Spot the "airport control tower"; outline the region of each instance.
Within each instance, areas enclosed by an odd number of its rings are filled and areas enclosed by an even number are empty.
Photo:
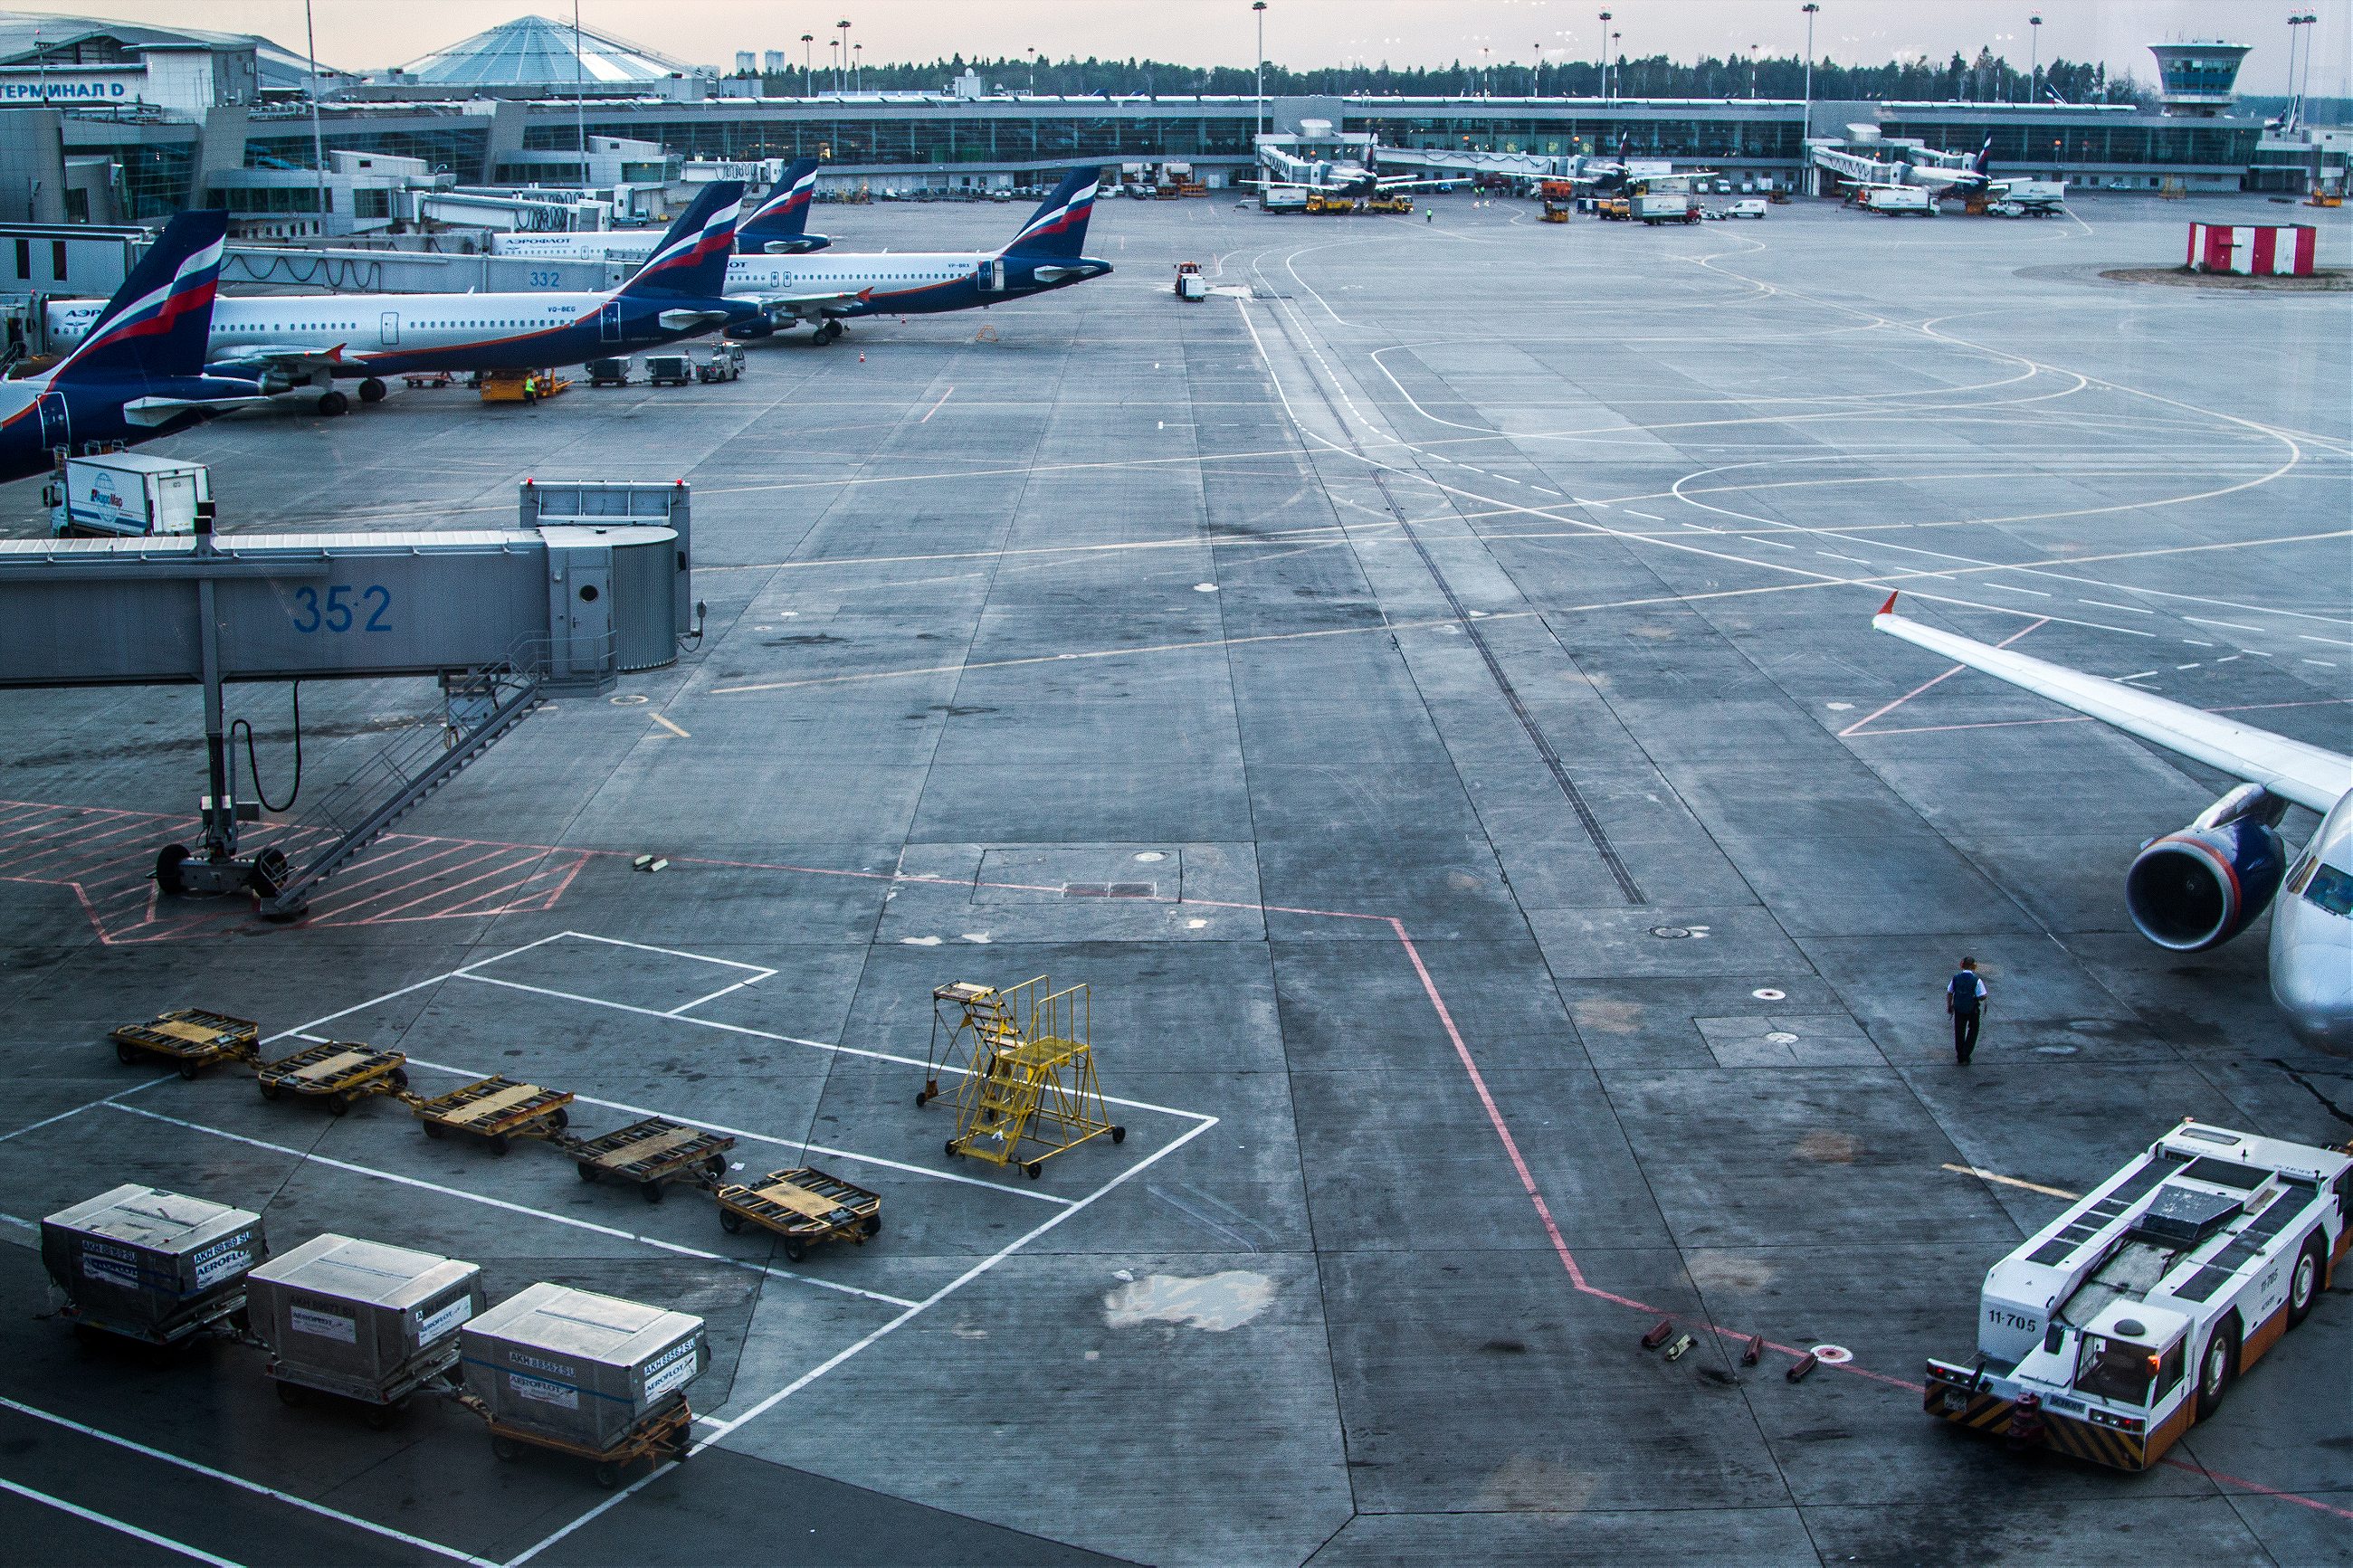
[[[2167,115],[2209,119],[2228,110],[2233,100],[2235,77],[2250,47],[2216,40],[2195,40],[2148,45],[2158,61],[2161,82],[2160,101]]]

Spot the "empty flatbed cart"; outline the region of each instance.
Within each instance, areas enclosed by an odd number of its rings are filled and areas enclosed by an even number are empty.
[[[881,1196],[813,1168],[802,1167],[770,1172],[756,1184],[723,1185],[716,1194],[722,1227],[733,1234],[748,1223],[778,1235],[786,1260],[799,1262],[807,1247],[828,1239],[846,1239],[860,1245],[881,1230]]]
[[[483,1140],[495,1156],[506,1154],[513,1139],[552,1139],[569,1124],[568,1106],[574,1094],[493,1076],[431,1099],[412,1100],[410,1107],[428,1138],[438,1139],[453,1132]]]
[[[183,1079],[194,1079],[203,1069],[224,1062],[251,1060],[258,1047],[259,1029],[254,1022],[199,1009],[185,1008],[167,1011],[150,1022],[122,1026],[110,1033],[120,1061],[132,1066],[144,1056],[171,1062]]]
[[[734,1144],[734,1138],[655,1116],[593,1139],[569,1141],[565,1146],[575,1156],[580,1179],[586,1184],[610,1178],[635,1184],[647,1203],[659,1203],[665,1184],[682,1181],[697,1186],[714,1187],[728,1169],[725,1154]]]
[[[265,1100],[275,1100],[286,1095],[323,1100],[332,1115],[343,1116],[359,1099],[400,1092],[408,1083],[404,1054],[357,1043],[324,1042],[257,1068],[259,1091]]]
[[[328,1232],[254,1269],[248,1280],[249,1324],[272,1353],[267,1371],[283,1402],[297,1405],[313,1392],[352,1401],[372,1426],[387,1426],[417,1389],[454,1369],[459,1360],[460,1326],[481,1311],[485,1301],[480,1268],[471,1263]]]

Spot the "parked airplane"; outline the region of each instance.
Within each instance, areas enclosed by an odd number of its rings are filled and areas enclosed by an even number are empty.
[[[223,298],[212,312],[209,368],[216,374],[255,379],[271,393],[317,385],[319,413],[338,416],[349,406],[334,379],[358,377],[361,402],[376,403],[386,394],[383,376],[397,374],[533,369],[628,353],[762,318],[759,306],[722,294],[743,187],[736,182],[710,184],[671,226],[653,258],[618,289],[604,293],[357,294]],[[71,331],[52,314],[52,342]]]
[[[57,451],[118,442],[132,444],[175,432],[218,413],[267,400],[263,388],[252,382],[204,374],[206,340],[222,257],[227,215],[219,211],[191,211],[174,217],[73,350],[53,368],[30,377],[0,383],[0,480],[27,477],[51,468]]]
[[[805,232],[814,196],[818,159],[804,157],[789,165],[765,201],[739,224],[735,249],[744,255],[803,254],[831,246],[831,237]],[[549,259],[641,262],[652,254],[659,237],[649,230],[499,234],[492,237],[493,254]]]
[[[1271,172],[1271,183],[1296,186],[1302,191],[1327,196],[1368,197],[1397,190],[1458,183],[1461,176],[1381,174],[1377,144],[1367,146],[1362,162],[1325,157],[1299,157],[1261,138],[1258,150],[1261,163]]]
[[[843,334],[846,319],[865,315],[934,313],[982,307],[1057,289],[1113,272],[1111,263],[1081,255],[1098,186],[1099,170],[1090,167],[1071,171],[1005,247],[996,252],[828,254],[802,258],[737,258],[728,272],[731,300],[764,311],[762,320],[728,326],[730,337],[760,338],[796,322],[814,323],[813,342],[828,343]]]
[[[2270,940],[2270,985],[2290,1029],[2304,1044],[2341,1055],[2353,1050],[2353,758],[2112,681],[1898,618],[1893,594],[1873,619],[1873,627],[2073,709],[2180,755],[2244,780],[2181,829],[2146,843],[2126,875],[2126,908],[2143,936],[2171,952],[2196,952],[2217,946],[2249,926],[2283,889],[2288,896],[2274,910]],[[2322,823],[2291,865],[2276,826],[2290,804],[2321,814]]]

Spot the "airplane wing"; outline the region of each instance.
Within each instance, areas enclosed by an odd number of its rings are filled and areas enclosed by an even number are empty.
[[[2263,787],[2272,794],[2325,815],[2353,787],[2353,758],[2106,679],[1897,617],[1893,612],[1896,595],[1892,595],[1873,621],[1873,627],[2096,719],[2174,752]]]
[[[844,312],[851,307],[870,300],[871,287],[859,289],[797,293],[754,291],[732,293],[729,298],[752,301],[759,305],[773,321],[787,319],[809,321]]]
[[[147,427],[162,426],[190,413],[220,414],[244,407],[269,404],[272,400],[267,396],[251,395],[205,399],[150,396],[131,400],[122,405],[122,415],[127,423]]]

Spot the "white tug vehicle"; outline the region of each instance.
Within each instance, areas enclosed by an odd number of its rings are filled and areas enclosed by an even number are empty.
[[[1928,1414],[2029,1447],[2042,1447],[2136,1472],[2151,1465],[2198,1420],[2212,1415],[2237,1378],[2308,1314],[2348,1250],[2353,1161],[2347,1153],[2186,1121],[1989,1270],[1982,1291],[1978,1355],[1971,1363],[1929,1361],[1924,1403]]]

